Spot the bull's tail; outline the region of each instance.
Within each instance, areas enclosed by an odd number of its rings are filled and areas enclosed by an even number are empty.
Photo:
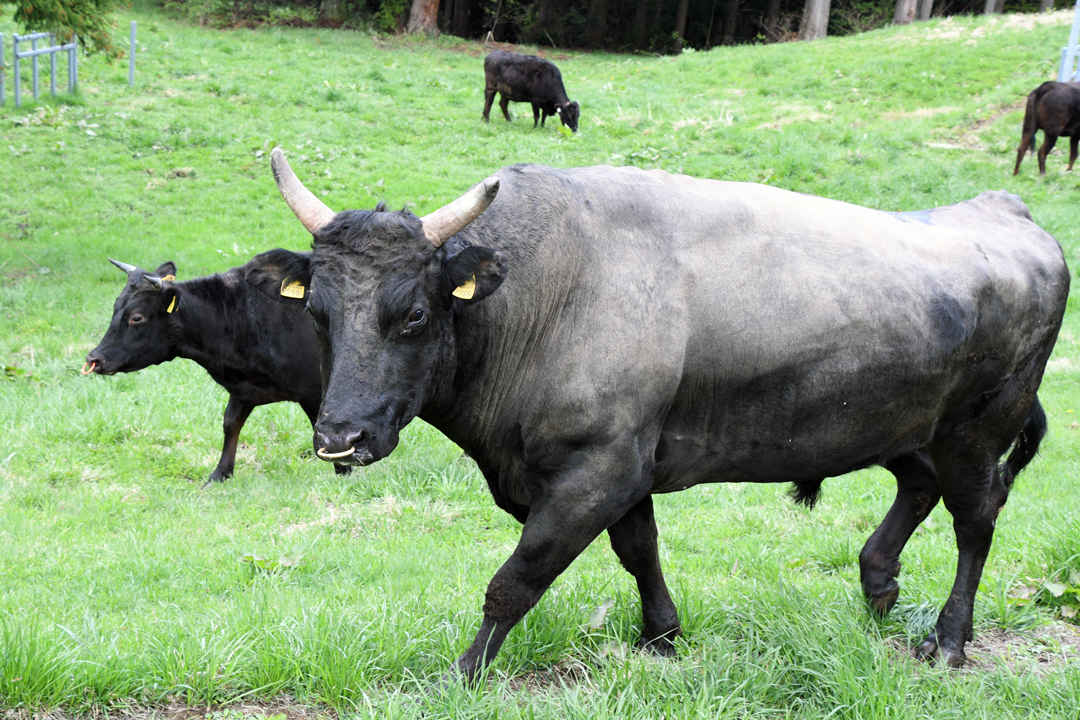
[[[1011,452],[1006,460],[999,468],[1000,477],[1007,489],[1011,487],[1017,474],[1033,459],[1037,452],[1040,442],[1045,435],[1048,427],[1046,416],[1040,402],[1036,397]]]

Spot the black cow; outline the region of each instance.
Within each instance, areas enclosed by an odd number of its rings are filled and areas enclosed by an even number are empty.
[[[485,59],[485,103],[482,116],[485,122],[489,121],[489,114],[496,92],[500,93],[500,107],[507,121],[512,120],[507,108],[510,101],[531,103],[534,116],[534,129],[538,123],[543,126],[547,116],[558,115],[563,123],[572,131],[577,132],[580,111],[578,103],[569,101],[562,82],[561,74],[557,67],[549,61],[535,56],[518,54],[501,50],[494,50]]]
[[[1044,133],[1044,141],[1037,154],[1040,175],[1046,175],[1046,158],[1055,145],[1059,136],[1068,136],[1070,140],[1070,155],[1067,170],[1071,171],[1077,158],[1080,141],[1080,83],[1045,82],[1029,94],[1026,105],[1021,141],[1018,149],[1014,175],[1018,174],[1024,154],[1029,148],[1034,153],[1034,136],[1040,128]]]
[[[284,401],[298,402],[314,425],[322,391],[317,340],[312,322],[300,307],[270,301],[243,280],[246,268],[235,268],[223,273],[177,283],[174,263],[167,262],[151,274],[138,267],[109,259],[129,277],[115,304],[109,328],[98,346],[87,355],[83,372],[107,375],[138,370],[179,357],[190,359],[202,366],[216,382],[230,392],[224,418],[224,441],[221,457],[204,488],[232,475],[239,434],[251,411],[257,406]],[[338,473],[349,472],[348,466],[336,465]],[[293,292],[287,287],[279,292]]]
[[[896,502],[860,554],[861,584],[873,607],[886,613],[897,600],[900,551],[940,498],[953,516],[958,549],[956,584],[918,655],[960,667],[972,632],[972,606],[999,512],[1017,473],[1031,460],[1047,427],[1036,393],[1065,311],[1070,277],[1058,242],[1032,222],[1025,204],[1005,192],[984,193],[973,200],[921,212],[889,213],[754,184],[702,180],[633,168],[592,167],[563,170],[527,165],[505,168],[450,205],[421,219],[408,212],[331,211],[300,184],[277,149],[271,159],[282,193],[315,239],[311,256],[277,250],[252,259],[245,278],[274,296],[283,281],[308,287],[306,298],[281,300],[307,305],[325,341],[321,346],[326,389],[313,439],[320,452],[362,466],[392,452],[401,428],[418,416],[439,429],[475,459],[498,505],[524,524],[519,545],[488,585],[482,626],[455,668],[472,679],[558,575],[606,528],[618,559],[637,580],[643,611],[642,645],[669,654],[681,626],[661,573],[651,496],[711,482],[794,482],[796,498],[813,505],[823,479],[877,464],[897,477]]]

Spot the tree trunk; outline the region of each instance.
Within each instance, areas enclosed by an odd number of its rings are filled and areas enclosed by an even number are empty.
[[[990,15],[991,14],[999,14],[1003,12],[1004,4],[1004,0],[985,0],[984,10],[984,14]]]
[[[586,23],[585,43],[588,48],[597,48],[603,46],[606,41],[609,0],[592,0],[589,5]]]
[[[1040,12],[1050,12],[1053,8],[1054,4],[1054,0],[1040,0]]]
[[[645,46],[647,39],[647,30],[646,25],[649,0],[637,0],[636,7],[631,36],[631,44],[635,49],[639,49]]]
[[[799,40],[809,41],[826,37],[831,0],[806,0],[802,20],[800,25]]]
[[[413,0],[406,29],[407,33],[411,34],[422,32],[433,36],[439,34],[437,23],[440,0]]]
[[[722,42],[725,45],[735,45],[736,30],[738,15],[739,0],[726,0],[725,5],[724,28]]]
[[[918,6],[917,17],[919,21],[928,21],[932,15],[934,0],[918,0]]]
[[[688,12],[689,0],[679,0],[676,17],[675,28],[675,33],[677,37],[676,44],[676,52],[681,52],[684,45],[687,16]]]
[[[895,10],[894,14],[893,23],[899,25],[905,25],[909,24],[914,20],[917,8],[917,0],[896,0]]]
[[[555,25],[556,11],[555,0],[539,0],[539,7],[537,25],[537,29],[545,31],[550,30]]]
[[[468,37],[469,31],[469,0],[454,0],[453,15],[451,27],[452,27],[451,34],[458,37]]]
[[[779,29],[781,0],[767,0],[763,24],[764,33],[771,42],[777,42],[780,38],[780,27]]]
[[[319,7],[318,16],[320,20],[325,20],[334,23],[342,23],[346,18],[346,14],[345,3],[341,0],[321,0]]]

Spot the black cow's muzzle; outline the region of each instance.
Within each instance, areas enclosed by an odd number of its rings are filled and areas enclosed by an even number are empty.
[[[109,370],[106,365],[106,359],[99,353],[92,352],[86,356],[85,363],[81,371],[82,375],[96,374],[107,375],[112,375],[116,373],[116,370]]]

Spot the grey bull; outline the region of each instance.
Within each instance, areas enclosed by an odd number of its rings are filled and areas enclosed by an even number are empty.
[[[272,162],[281,192],[314,239],[311,256],[282,251],[265,252],[249,265],[247,280],[284,302],[306,302],[320,336],[325,391],[313,440],[321,458],[356,464],[372,463],[394,450],[400,429],[417,416],[434,425],[475,459],[497,504],[524,524],[519,544],[488,585],[481,628],[455,669],[472,680],[559,574],[603,531],[641,591],[643,647],[669,655],[682,628],[661,571],[651,495],[714,482],[793,482],[797,499],[812,505],[824,479],[876,464],[897,478],[896,501],[859,556],[862,586],[873,608],[886,613],[897,600],[901,549],[941,498],[954,519],[958,556],[955,585],[918,655],[954,666],[964,664],[975,595],[998,515],[1017,473],[1033,458],[1047,425],[1036,395],[1065,310],[1070,278],[1059,243],[1035,224],[1023,202],[1002,191],[919,213],[891,213],[753,184],[702,180],[631,168],[594,167],[563,170],[529,165],[506,167],[459,199],[423,218],[404,211],[332,211],[306,190],[276,149]],[[280,296],[284,286],[303,287],[303,299]]]

